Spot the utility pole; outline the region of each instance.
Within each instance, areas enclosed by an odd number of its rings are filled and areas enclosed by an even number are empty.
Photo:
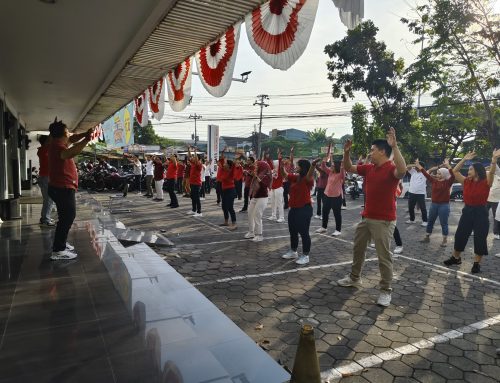
[[[197,146],[197,137],[198,139],[197,132],[197,127],[196,123],[198,119],[202,119],[202,116],[195,113],[194,115],[191,115],[190,114],[189,119],[194,119],[195,125],[194,142],[195,149]]]
[[[270,105],[265,103],[265,100],[269,100],[269,96],[267,95],[260,95],[256,97],[260,100],[259,101],[255,101],[253,105],[259,105],[260,107],[260,116],[259,127],[259,131],[257,139],[257,158],[260,159],[261,157],[261,137],[262,125],[263,109],[264,107],[268,107]]]

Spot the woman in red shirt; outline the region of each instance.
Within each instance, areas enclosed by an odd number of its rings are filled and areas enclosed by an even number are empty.
[[[255,160],[252,156],[251,156],[247,158],[246,163],[243,168],[244,182],[244,204],[240,212],[246,212],[248,208],[249,198],[249,194],[250,186],[252,179],[252,174],[254,166]]]
[[[154,171],[154,176],[156,196],[153,200],[154,201],[159,202],[163,201],[163,194],[164,172],[164,166],[160,157],[155,156],[153,159]]]
[[[170,202],[167,206],[171,208],[175,208],[179,207],[178,201],[177,197],[175,193],[175,186],[177,174],[177,169],[178,165],[177,156],[176,154],[171,154],[168,164],[166,175],[166,188],[170,198]]]
[[[430,236],[432,233],[434,224],[438,216],[439,216],[443,239],[441,245],[443,247],[447,246],[448,226],[448,219],[450,212],[450,207],[449,203],[450,199],[450,189],[455,180],[452,169],[447,158],[445,160],[442,166],[430,168],[428,172],[422,167],[417,158],[415,165],[431,184],[432,188],[431,196],[432,202],[430,207],[428,220],[427,223],[426,235],[422,241],[423,243],[430,242]],[[430,175],[429,172],[437,170],[435,177]]]
[[[487,175],[483,165],[479,163],[473,163],[469,168],[467,177],[465,177],[459,172],[466,161],[475,158],[476,154],[472,152],[467,153],[463,159],[453,168],[453,173],[457,181],[463,185],[463,194],[464,206],[455,235],[454,254],[443,263],[448,266],[461,264],[461,254],[464,250],[470,236],[474,230],[474,251],[475,255],[474,262],[471,272],[476,273],[480,272],[480,263],[483,255],[488,255],[487,238],[489,228],[488,211],[486,205],[491,185],[492,185],[495,172],[497,159],[500,158],[500,149],[494,151],[492,157],[490,170]]]
[[[51,214],[54,203],[48,194],[49,178],[49,165],[48,167],[49,158],[50,136],[46,135],[41,135],[38,140],[41,145],[38,149],[37,153],[39,160],[39,168],[38,185],[41,191],[43,199],[43,203],[41,213],[40,224],[43,227],[51,227],[56,225],[51,218]]]
[[[238,200],[242,200],[243,172],[242,161],[244,160],[241,156],[237,158],[236,157],[234,164],[235,167],[234,172],[235,189]]]
[[[190,165],[190,173],[189,178],[190,192],[192,203],[192,210],[187,213],[189,215],[193,215],[193,217],[202,217],[201,208],[200,191],[202,183],[202,164],[198,156],[195,148],[194,156],[192,158],[190,148],[188,150],[188,154]]]
[[[311,245],[311,241],[309,233],[310,224],[313,213],[312,202],[310,192],[314,184],[313,175],[315,167],[319,160],[315,160],[312,164],[304,159],[300,159],[298,163],[296,170],[298,174],[287,174],[282,165],[280,169],[282,176],[288,180],[290,188],[288,223],[290,235],[291,249],[281,258],[288,259],[294,259],[298,257],[297,248],[298,250],[299,234],[301,235],[302,241],[303,254],[296,260],[296,264],[303,265],[309,263],[309,254]]]
[[[228,230],[234,230],[237,228],[236,221],[236,215],[234,209],[234,200],[236,196],[235,183],[235,169],[236,165],[230,160],[225,160],[223,156],[220,176],[221,184],[221,192],[222,208],[224,216],[224,223],[220,226],[228,226]],[[231,215],[231,224],[228,223],[229,217]]]
[[[269,165],[264,161],[257,161],[254,166],[250,170],[252,178],[249,189],[249,196],[250,200],[248,208],[248,216],[249,230],[244,237],[255,242],[263,241],[263,228],[262,221],[263,213],[267,205],[268,197],[268,189],[272,181],[272,174]]]
[[[183,194],[183,183],[184,177],[185,163],[184,165],[185,160],[181,161],[177,161],[177,182],[176,180],[177,186],[177,194]]]

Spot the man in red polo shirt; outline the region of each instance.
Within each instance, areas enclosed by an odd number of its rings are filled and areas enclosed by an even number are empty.
[[[73,158],[81,152],[90,140],[92,135],[93,129],[89,129],[87,132],[79,134],[71,134],[64,123],[56,119],[49,127],[50,135],[52,139],[49,150],[49,183],[48,194],[57,206],[58,220],[54,236],[52,254],[50,258],[53,260],[69,260],[77,257],[73,247],[67,243],[67,236],[76,215],[76,208],[75,193],[78,188],[78,174]]]
[[[393,270],[392,256],[389,249],[390,243],[396,224],[396,204],[395,195],[399,180],[403,178],[406,172],[406,164],[397,145],[395,131],[392,127],[387,135],[387,140],[378,139],[373,142],[370,151],[371,163],[362,165],[353,166],[350,157],[352,143],[349,139],[344,146],[344,156],[343,160],[345,172],[354,173],[364,176],[365,182],[365,193],[366,197],[364,209],[362,213],[362,220],[357,226],[354,237],[353,258],[351,274],[337,282],[341,286],[352,286],[361,287],[361,273],[365,258],[365,254],[370,238],[374,241],[379,261],[379,268],[381,275],[380,285],[381,291],[377,304],[384,306],[389,306],[391,301]],[[393,162],[390,158],[393,153]]]
[[[166,176],[166,181],[167,191],[169,194],[170,202],[167,206],[171,208],[175,208],[179,207],[178,201],[175,192],[175,186],[177,175],[177,171],[178,163],[176,154],[172,154],[170,157],[170,160],[168,164]]]

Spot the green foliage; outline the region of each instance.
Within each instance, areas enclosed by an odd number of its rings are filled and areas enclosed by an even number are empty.
[[[160,145],[161,149],[170,146],[178,145],[179,143],[178,141],[158,136],[155,132],[150,120],[146,127],[141,127],[134,118],[134,136],[135,144],[148,145]]]

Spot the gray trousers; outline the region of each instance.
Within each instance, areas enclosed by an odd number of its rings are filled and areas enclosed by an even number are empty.
[[[51,214],[54,204],[53,200],[49,197],[48,192],[48,184],[49,180],[47,176],[42,176],[38,178],[38,184],[40,188],[43,198],[43,202],[40,221],[42,223],[47,223],[51,221]]]

